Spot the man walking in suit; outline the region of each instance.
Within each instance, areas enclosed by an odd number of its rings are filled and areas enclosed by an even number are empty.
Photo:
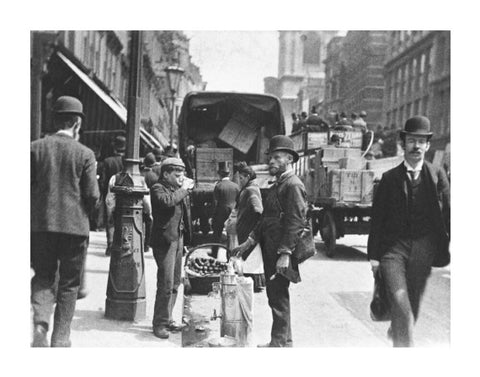
[[[31,142],[31,264],[35,273],[31,282],[31,299],[34,327],[33,347],[48,347],[47,334],[51,315],[55,304],[54,324],[51,339],[51,347],[70,347],[70,327],[74,312],[87,247],[89,231],[89,212],[96,206],[99,196],[99,191],[96,176],[96,166],[94,152],[78,142],[80,129],[84,116],[82,103],[74,97],[63,96],[57,99],[53,108],[55,125],[59,130],[56,134]],[[58,289],[55,297],[55,276],[58,268],[59,274]]]
[[[240,189],[238,185],[230,180],[230,170],[227,162],[220,162],[218,166],[218,173],[221,179],[216,185],[213,192],[214,200],[214,212],[212,220],[212,225],[214,240],[214,242],[220,242],[224,226],[225,221],[229,218],[231,211],[235,208],[237,196],[238,196]],[[218,251],[216,248],[212,248],[212,257],[216,258]]]
[[[373,203],[371,229],[368,241],[368,254],[374,275],[378,268],[384,279],[391,308],[391,334],[394,347],[406,347],[413,346],[413,332],[414,322],[418,319],[420,302],[432,267],[444,267],[450,262],[449,246],[450,232],[450,189],[445,171],[425,161],[425,154],[430,146],[431,131],[429,119],[423,116],[416,116],[407,120],[400,135],[406,161],[384,174],[378,186]]]

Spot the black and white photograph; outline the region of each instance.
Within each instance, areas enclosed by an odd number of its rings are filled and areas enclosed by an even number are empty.
[[[443,9],[436,22],[420,21],[435,14],[435,6],[393,11],[361,7],[348,1],[335,5],[279,3],[280,15],[274,22],[275,10],[265,5],[257,15],[251,1],[201,17],[220,3],[184,4],[122,3],[121,18],[108,8],[88,22],[57,20],[42,13],[22,30],[22,66],[21,99],[12,91],[11,100],[20,102],[23,146],[31,151],[9,149],[8,155],[22,154],[22,166],[29,166],[30,183],[22,181],[15,212],[23,221],[12,238],[20,240],[22,280],[15,311],[22,332],[13,336],[17,345],[31,356],[30,374],[48,372],[41,364],[66,355],[52,373],[67,374],[73,363],[80,364],[74,375],[115,373],[124,376],[138,371],[169,374],[298,374],[370,375],[389,368],[392,376],[448,372],[475,353],[477,334],[475,292],[475,242],[476,177],[464,183],[465,177],[476,176],[475,135],[466,133],[475,126],[476,106],[465,98],[475,95],[456,84],[478,57],[476,51],[462,70],[457,53],[472,45]],[[452,159],[452,125],[458,131]],[[65,351],[42,351],[35,348],[70,348]],[[96,10],[81,9],[80,16]]]

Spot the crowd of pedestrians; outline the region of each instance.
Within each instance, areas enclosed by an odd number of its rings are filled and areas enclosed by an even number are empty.
[[[112,189],[121,175],[126,142],[124,137],[118,135],[114,141],[114,155],[105,159],[100,170],[103,176],[97,180],[97,166],[93,152],[78,141],[84,115],[82,103],[73,97],[64,96],[57,99],[53,109],[56,133],[31,143],[31,266],[35,272],[31,282],[31,303],[33,310],[33,347],[71,347],[70,328],[81,283],[89,237],[89,214],[100,205],[105,205],[107,244],[106,255],[112,252],[116,199]],[[389,333],[394,346],[413,346],[413,325],[418,318],[421,299],[432,266],[444,266],[449,263],[450,215],[450,200],[449,183],[444,170],[424,161],[432,135],[429,118],[419,116],[408,119],[399,135],[405,159],[402,164],[384,174],[379,184],[373,203],[371,229],[368,242],[368,255],[374,275],[380,273],[384,280],[391,312],[391,326]],[[230,181],[230,167],[224,163],[218,166],[219,181],[214,190],[214,209],[213,227],[215,240],[220,241],[225,222],[233,212],[236,217],[235,230],[239,244],[230,252],[251,265],[246,272],[253,278],[256,292],[265,287],[272,314],[271,337],[265,347],[293,347],[289,285],[301,281],[297,257],[300,236],[307,226],[307,205],[305,185],[294,173],[293,164],[300,158],[290,137],[278,134],[270,139],[268,151],[268,170],[274,180],[263,200],[256,179],[255,171],[245,163],[237,165],[240,185]],[[180,331],[184,325],[173,322],[172,313],[181,279],[184,236],[189,233],[189,198],[195,182],[185,176],[186,166],[172,147],[163,152],[158,148],[145,156],[141,170],[150,193],[143,201],[146,250],[150,245],[157,267],[157,287],[152,325],[154,336],[165,340],[172,331]],[[349,120],[343,112],[333,128],[366,128],[365,115],[362,111],[358,117],[354,113]],[[311,115],[301,114],[299,121],[317,130],[330,126],[312,109]],[[51,314],[55,312],[50,344],[47,338]]]

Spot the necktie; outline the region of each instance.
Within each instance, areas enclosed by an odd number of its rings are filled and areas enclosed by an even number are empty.
[[[412,182],[413,181],[415,180],[417,175],[415,171],[411,170],[412,171],[408,171],[408,173]]]

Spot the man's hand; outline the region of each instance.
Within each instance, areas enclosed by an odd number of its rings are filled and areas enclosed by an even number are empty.
[[[371,268],[373,274],[375,277],[376,272],[378,269],[380,264],[379,261],[375,260],[370,260]]]
[[[249,237],[247,240],[238,246],[232,249],[232,255],[235,256],[240,257],[248,250],[251,245],[251,241]]]
[[[281,254],[277,261],[276,266],[276,272],[279,273],[285,272],[288,268],[290,264],[290,255],[286,254]]]

